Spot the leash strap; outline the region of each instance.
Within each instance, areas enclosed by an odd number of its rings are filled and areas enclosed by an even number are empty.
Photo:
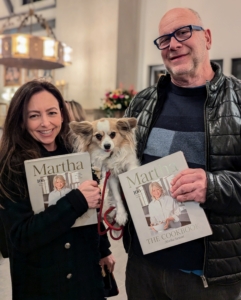
[[[102,196],[99,214],[98,215],[98,231],[99,235],[103,235],[110,231],[110,235],[112,239],[117,240],[119,240],[123,235],[123,226],[117,227],[112,226],[116,223],[114,218],[113,223],[109,223],[108,219],[107,221],[107,216],[111,211],[115,209],[115,207],[113,206],[108,209],[104,214],[104,221],[107,225],[107,229],[106,229],[103,231],[102,232],[100,227],[101,221],[101,219],[104,201],[105,191],[107,183],[107,181],[109,178],[111,174],[109,170],[108,172],[107,170],[103,187]],[[114,237],[113,232],[112,234],[113,229],[115,231],[121,231],[120,235],[118,237]]]

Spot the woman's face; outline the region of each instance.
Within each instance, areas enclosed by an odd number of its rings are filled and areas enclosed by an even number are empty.
[[[62,114],[60,110],[58,101],[52,94],[46,91],[42,91],[35,94],[31,97],[27,107],[27,121],[26,126],[27,130],[32,137],[37,141],[41,143],[49,151],[54,151],[56,148],[56,139],[61,129],[63,119]]]
[[[64,186],[64,181],[60,179],[57,179],[55,182],[55,187],[57,190],[61,190]]]
[[[159,188],[155,186],[153,186],[152,189],[152,195],[154,199],[159,199],[162,193],[160,188]]]

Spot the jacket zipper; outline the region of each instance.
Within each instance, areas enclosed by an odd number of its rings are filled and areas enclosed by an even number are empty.
[[[210,83],[208,80],[206,83],[207,95],[206,102],[205,100],[204,107],[204,121],[205,139],[205,144],[206,148],[205,155],[206,165],[205,169],[207,172],[208,166],[208,153],[207,153],[209,148],[208,147],[207,133],[206,118],[206,106],[208,98],[209,93],[209,89]],[[207,289],[208,285],[206,278],[204,274],[206,259],[207,246],[206,242],[206,238],[204,236],[204,254],[203,271],[203,275],[200,276],[202,280],[205,289],[206,287]]]
[[[203,275],[200,276],[203,282],[204,288],[208,288],[208,284],[205,276]]]
[[[205,268],[206,256],[207,245],[206,244],[206,239],[204,236],[204,255],[203,270],[203,275],[200,276],[202,280],[204,287],[205,288],[209,287],[208,286],[208,284],[205,276],[204,273]]]
[[[207,133],[208,127],[206,123],[206,105],[208,100],[210,87],[210,81],[206,81],[207,98],[204,104],[204,118],[205,136],[205,144],[206,148],[205,155],[206,165],[205,170],[208,171],[209,169],[209,163],[208,159],[209,155],[209,146],[208,142]],[[207,237],[204,237],[204,257],[203,270],[203,274],[204,274],[205,269],[207,252]],[[205,276],[206,275],[203,275],[202,274],[201,278],[203,282],[204,288],[207,288],[208,286],[207,280]],[[217,84],[221,79],[220,79],[215,83]]]
[[[206,106],[208,98],[209,93],[209,89],[210,83],[208,80],[206,83],[207,96],[206,100],[204,104],[204,121],[205,137],[205,143],[206,149],[205,153],[206,167],[205,166],[206,172],[209,168],[208,167],[208,150],[209,148],[207,136],[207,130],[208,128],[206,124]]]

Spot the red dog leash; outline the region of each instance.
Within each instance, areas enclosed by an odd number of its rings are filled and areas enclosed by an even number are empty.
[[[106,230],[102,231],[101,230],[100,226],[101,222],[102,210],[103,210],[104,198],[107,181],[111,174],[109,170],[108,172],[107,170],[103,187],[102,196],[100,207],[100,210],[98,216],[98,231],[99,235],[103,235],[110,231],[110,235],[112,239],[117,240],[119,240],[123,235],[123,226],[117,227],[112,226],[115,224],[115,218],[112,223],[108,223],[110,222],[107,219],[107,215],[116,207],[112,206],[104,213],[104,221],[107,225],[108,226]],[[113,229],[115,231],[121,231],[120,236],[116,237],[114,237],[112,233]]]

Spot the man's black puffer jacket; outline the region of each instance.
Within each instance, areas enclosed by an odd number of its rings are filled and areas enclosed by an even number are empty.
[[[205,210],[213,231],[212,235],[205,238],[205,257],[203,270],[208,283],[225,284],[231,284],[241,280],[241,136],[241,81],[233,77],[228,77],[222,74],[220,67],[215,64],[211,64],[216,76],[211,81],[206,83],[207,91],[207,98],[205,103],[204,112],[206,156],[206,170],[208,185],[207,190],[206,201],[202,206]],[[126,111],[125,117],[138,117],[137,142],[137,151],[139,159],[141,160],[152,125],[157,117],[165,99],[165,88],[170,80],[169,74],[161,77],[157,85],[148,88],[137,94]],[[129,249],[128,243],[130,239],[126,231],[124,239],[127,243],[124,248]]]

